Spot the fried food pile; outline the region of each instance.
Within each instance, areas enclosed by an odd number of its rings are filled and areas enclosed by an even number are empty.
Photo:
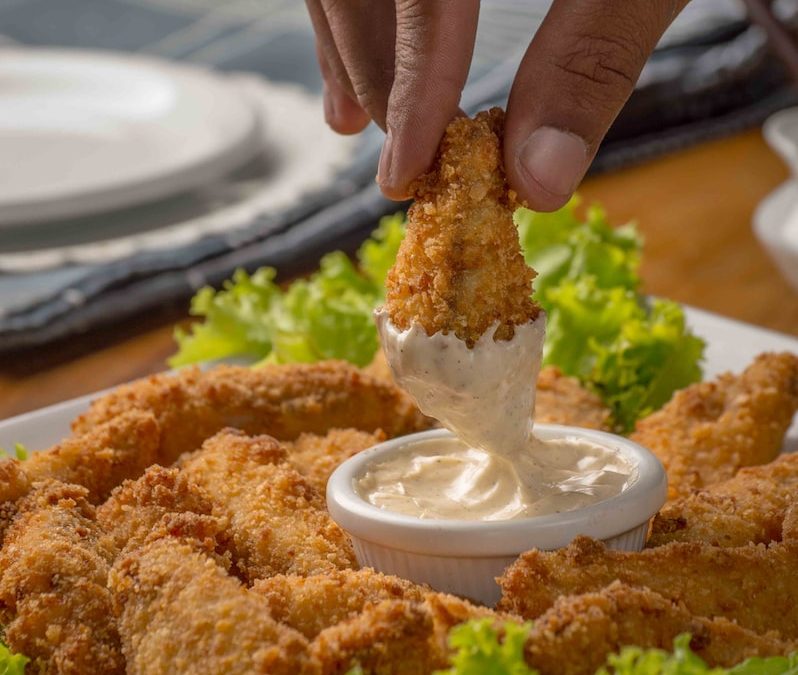
[[[672,498],[654,520],[647,548],[637,554],[607,550],[602,543],[581,536],[561,551],[526,551],[499,578],[503,599],[492,609],[359,566],[347,535],[330,519],[323,496],[331,472],[349,457],[385,439],[430,428],[432,423],[394,383],[381,358],[364,371],[340,362],[246,368],[225,366],[155,376],[120,387],[99,399],[72,424],[72,436],[24,461],[0,458],[0,636],[10,648],[31,658],[27,673],[72,674],[286,673],[302,675],[345,674],[358,665],[363,673],[425,674],[449,666],[449,629],[473,618],[496,622],[535,620],[523,649],[527,663],[544,675],[590,675],[623,645],[669,649],[678,634],[690,632],[692,649],[711,665],[731,666],[748,657],[785,654],[798,649],[798,456],[778,456],[786,430],[798,409],[798,355],[763,354],[742,373],[688,387],[638,425],[632,437],[656,453],[668,470]],[[501,112],[493,111],[451,123],[432,171],[418,181],[405,242],[389,279],[386,309],[399,329],[418,319],[427,333],[450,332],[470,344],[496,323],[495,340],[512,339],[514,328],[535,318],[540,310],[529,298],[533,274],[522,259],[501,163]],[[536,415],[543,421],[607,429],[611,415],[598,398],[554,368],[541,371]]]
[[[798,456],[784,455],[771,460],[797,407],[798,356],[768,354],[757,359],[745,372],[681,391],[654,419],[667,418],[674,432],[665,446],[651,446],[665,460],[675,452],[692,471],[674,474],[676,495],[654,520],[647,550],[636,553],[612,551],[584,536],[555,553],[533,550],[521,555],[499,580],[504,595],[497,608],[488,608],[358,566],[348,538],[328,516],[323,495],[329,474],[346,458],[386,438],[427,428],[430,423],[386,377],[379,378],[340,362],[252,369],[229,367],[152,377],[120,388],[98,400],[74,424],[72,437],[23,461],[0,459],[0,620],[8,646],[31,657],[30,673],[192,673],[200,662],[207,673],[345,673],[358,663],[365,673],[428,673],[448,665],[448,630],[467,619],[535,620],[524,651],[528,664],[544,674],[590,674],[623,645],[669,648],[676,634],[691,632],[693,649],[711,664],[730,666],[750,656],[784,654],[798,647]],[[573,421],[574,409],[586,409],[586,421],[602,419],[575,387],[552,371],[547,412],[554,421]],[[716,394],[719,387],[743,391],[708,417],[704,404],[685,412],[682,402]],[[702,425],[725,444],[697,454],[686,431]],[[769,428],[769,447],[751,454],[749,436],[731,430]],[[708,477],[698,491],[678,483],[681,474]],[[728,470],[728,457],[755,467]],[[771,405],[753,405],[765,396]]]

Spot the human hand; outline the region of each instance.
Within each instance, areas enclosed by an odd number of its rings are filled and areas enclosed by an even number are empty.
[[[337,133],[358,133],[373,119],[386,133],[378,171],[378,181],[384,194],[392,199],[406,199],[410,182],[429,168],[447,123],[460,112],[458,106],[472,57],[479,10],[479,0],[306,0],[317,37],[317,50],[324,82],[324,109],[327,122]],[[611,124],[630,95],[643,66],[661,36],[688,0],[555,0],[522,59],[509,96],[504,139],[505,168],[510,186],[535,210],[555,210],[564,204],[579,184]]]

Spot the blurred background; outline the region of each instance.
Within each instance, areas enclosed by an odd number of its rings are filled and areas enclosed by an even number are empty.
[[[337,137],[324,125],[312,32],[303,2],[289,0],[0,0],[0,383],[27,383],[13,394],[28,407],[57,399],[90,364],[106,374],[86,383],[86,392],[108,381],[126,379],[171,353],[171,323],[186,316],[188,298],[205,283],[217,286],[237,268],[276,267],[284,280],[313,270],[324,251],[354,248],[374,227],[379,217],[403,207],[382,198],[373,181],[383,134],[373,127],[356,137]],[[769,141],[786,159],[798,158],[798,118],[788,110],[798,102],[796,48],[798,1],[693,0],[667,33],[644,70],[634,94],[610,132],[581,191],[587,201],[600,200],[617,223],[636,218],[647,241],[643,270],[647,291],[798,335],[798,297],[787,279],[798,274],[798,199],[786,165],[762,138],[762,124],[776,112],[785,111],[765,128]],[[486,0],[482,5],[475,57],[461,106],[470,113],[504,103],[519,59],[547,10],[547,3],[530,0]],[[57,373],[48,393],[31,397],[45,370]],[[20,404],[9,398],[4,413],[20,412]]]

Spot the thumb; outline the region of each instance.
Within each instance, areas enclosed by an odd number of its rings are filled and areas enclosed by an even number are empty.
[[[605,134],[633,90],[643,66],[664,31],[685,4],[687,0],[555,0],[522,60],[509,97],[504,140],[505,166],[510,185],[531,208],[546,211],[557,209],[567,201],[585,174]]]

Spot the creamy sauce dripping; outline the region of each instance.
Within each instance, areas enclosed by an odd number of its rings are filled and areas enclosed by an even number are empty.
[[[495,341],[492,337],[496,327],[487,330],[471,349],[453,333],[428,336],[421,326],[415,325],[404,331],[398,331],[384,311],[378,311],[375,316],[383,347],[396,382],[414,398],[422,412],[438,420],[467,444],[506,456],[524,451],[529,437],[536,390],[535,385],[540,369],[545,331],[545,315],[541,314],[536,321],[515,328],[514,337],[508,341]]]
[[[429,337],[419,324],[404,331],[397,330],[383,310],[374,313],[385,354],[397,383],[414,398],[422,412],[442,422],[457,438],[410,444],[386,461],[373,465],[356,482],[355,488],[364,499],[381,508],[423,518],[498,520],[550,514],[580,508],[619,494],[635,476],[635,469],[614,451],[576,437],[545,441],[534,437],[532,424],[537,378],[540,370],[546,318],[542,312],[535,321],[516,327],[513,339],[504,341],[493,340],[494,328],[487,330],[471,349],[453,334],[437,333]]]

